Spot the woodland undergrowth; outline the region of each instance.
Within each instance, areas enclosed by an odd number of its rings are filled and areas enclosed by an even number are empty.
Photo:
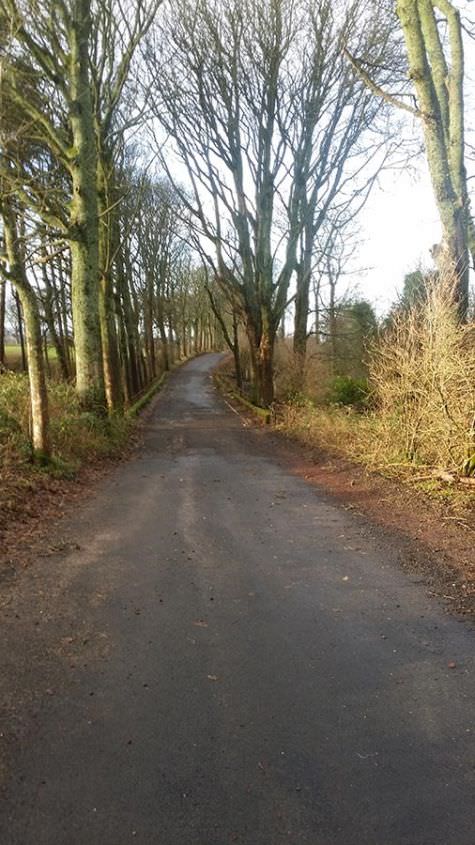
[[[48,471],[66,475],[75,473],[84,463],[110,456],[125,444],[130,428],[130,420],[121,416],[103,417],[82,410],[73,386],[64,382],[51,381],[48,387],[50,410],[51,439],[55,458],[48,467]],[[0,462],[1,472],[7,472],[13,466],[18,474],[31,464],[30,408],[28,379],[25,374],[6,372],[0,378]]]
[[[475,477],[475,323],[460,324],[447,287],[438,283],[427,288],[422,301],[410,308],[396,311],[367,352],[368,382],[365,401],[346,405],[310,399],[303,393],[291,397],[281,396],[283,400],[277,407],[276,423],[279,428],[309,445],[327,449],[390,475],[417,477],[424,481],[443,473],[459,478]],[[315,385],[323,371],[317,357],[310,355],[305,376],[307,385]],[[288,356],[279,356],[279,373],[282,384],[290,384],[292,363]]]

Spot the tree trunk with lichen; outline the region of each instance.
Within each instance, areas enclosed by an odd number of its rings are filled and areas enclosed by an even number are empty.
[[[235,369],[236,383],[239,390],[241,390],[243,385],[243,380],[241,360],[239,337],[239,325],[237,315],[234,308],[232,316],[232,332],[233,336],[232,341],[232,349]]]
[[[274,376],[273,363],[275,339],[276,332],[269,326],[257,329],[253,324],[248,322],[247,330],[254,381],[254,401],[262,407],[269,408],[274,400]]]
[[[170,369],[168,342],[164,321],[163,306],[160,295],[157,298],[157,320],[160,337],[161,347],[161,351],[162,367],[165,372],[169,371]]]
[[[97,182],[97,156],[90,86],[88,45],[91,22],[90,0],[74,0],[69,37],[70,49],[70,85],[71,103],[69,119],[72,135],[74,154],[69,167],[72,180],[72,196],[70,208],[70,225],[72,304],[76,365],[76,388],[82,405],[93,410],[104,410],[105,400],[99,316],[99,228]]]
[[[4,278],[0,278],[0,370],[5,364],[5,330],[6,308],[6,283]]]
[[[310,286],[312,271],[312,255],[314,243],[313,232],[313,219],[306,222],[302,236],[302,246],[300,260],[296,269],[296,285],[293,348],[296,372],[295,377],[295,385],[300,391],[303,387],[307,349],[307,328],[309,309]]]
[[[460,14],[449,0],[397,0],[396,9],[403,31],[408,57],[409,75],[415,86],[422,125],[430,175],[443,230],[443,243],[439,255],[440,274],[453,284],[453,292],[461,320],[466,318],[468,306],[469,270],[469,245],[473,228],[469,207],[464,156],[464,107],[463,98],[464,60]],[[444,16],[448,25],[448,46],[450,58],[446,59],[445,46],[438,30],[437,11]]]
[[[61,372],[62,377],[66,382],[69,377],[68,363],[66,358],[64,345],[57,331],[53,305],[55,292],[49,275],[47,269],[47,237],[45,228],[41,227],[40,234],[41,243],[40,250],[42,258],[42,279],[44,287],[43,305],[44,309],[44,315],[47,323],[48,333],[56,353],[57,358]]]
[[[10,280],[15,287],[20,300],[25,324],[26,346],[31,409],[31,434],[34,459],[40,462],[47,460],[51,453],[49,434],[49,418],[48,401],[42,344],[41,323],[36,295],[28,280],[20,253],[15,213],[10,204],[4,198],[1,208],[3,223],[6,256],[8,263]]]
[[[117,333],[112,268],[112,233],[113,229],[111,215],[108,209],[109,182],[108,173],[110,174],[112,167],[104,150],[99,146],[97,158],[98,235],[99,288],[98,292],[100,329],[105,396],[109,413],[121,411],[123,406],[123,399],[121,383],[119,348],[119,342]]]

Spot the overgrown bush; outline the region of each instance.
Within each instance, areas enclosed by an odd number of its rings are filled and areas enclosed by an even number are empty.
[[[276,397],[278,401],[297,403],[310,399],[312,403],[319,404],[325,402],[327,398],[332,377],[332,370],[327,351],[311,337],[308,341],[306,361],[302,380],[300,376],[297,361],[293,350],[291,337],[284,340],[280,339],[276,345],[274,359],[274,376]]]
[[[339,452],[375,468],[397,472],[412,466],[438,468],[468,475],[475,475],[475,325],[461,325],[447,289],[442,283],[433,281],[422,298],[411,307],[393,315],[389,326],[372,345],[367,355],[370,376],[369,383],[341,376],[327,382],[327,396],[335,404],[325,407],[320,397],[309,404],[289,402],[281,409],[280,426],[308,444]],[[322,365],[316,358],[319,373],[309,357],[305,384],[321,383]],[[312,393],[306,389],[306,395],[313,399]],[[282,365],[283,374],[289,371]],[[367,404],[368,389],[371,400]]]
[[[460,325],[447,288],[442,282],[429,285],[424,301],[393,317],[392,325],[372,351],[370,366],[370,377],[376,397],[381,440],[392,450],[397,445],[403,458],[409,461],[470,473],[475,450],[475,325]]]

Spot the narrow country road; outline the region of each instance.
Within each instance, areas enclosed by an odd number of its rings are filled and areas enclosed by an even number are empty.
[[[143,447],[99,484],[92,498],[60,523],[50,552],[6,589],[1,631],[0,842],[4,845],[278,845],[475,845],[473,711],[473,634],[428,597],[425,587],[399,570],[393,550],[371,534],[371,527],[290,473],[269,447],[269,439],[243,424],[215,392],[209,375],[219,356],[207,354],[177,370],[146,421]]]

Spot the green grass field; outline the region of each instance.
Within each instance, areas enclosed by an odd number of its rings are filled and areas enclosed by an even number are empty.
[[[7,363],[12,363],[17,361],[21,359],[21,349],[19,345],[6,344],[5,349],[5,354]]]
[[[6,367],[13,369],[17,369],[21,364],[21,348],[19,344],[6,344],[5,351]],[[48,357],[50,362],[57,360],[57,355],[55,349],[52,347],[48,347]]]

